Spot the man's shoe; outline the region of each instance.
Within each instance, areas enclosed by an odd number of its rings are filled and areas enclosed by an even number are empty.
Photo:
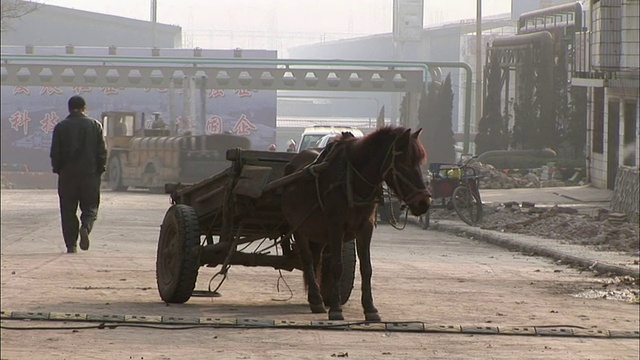
[[[80,232],[80,248],[85,251],[89,249],[90,242],[87,228],[83,227],[81,227]]]
[[[67,253],[77,253],[77,249],[74,245],[73,247],[68,247],[67,249]]]

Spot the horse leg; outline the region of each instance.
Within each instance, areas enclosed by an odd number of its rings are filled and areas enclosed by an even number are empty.
[[[306,238],[300,242],[301,236],[296,236],[296,242],[299,246],[300,255],[302,263],[304,277],[307,288],[308,302],[312,313],[325,313],[326,311],[317,281],[314,267],[314,252],[312,248],[318,246],[313,244]]]
[[[311,242],[310,245],[310,249],[312,257],[313,274],[314,282],[309,287],[309,302],[313,313],[325,313],[326,311],[320,287],[320,282],[322,281],[321,264],[322,255],[325,245],[323,244]]]
[[[361,279],[361,293],[362,291],[361,301],[364,311],[366,321],[380,321],[381,319],[375,306],[374,306],[371,287],[372,267],[370,257],[370,246],[373,230],[373,223],[369,223],[359,231],[356,237],[357,254],[359,259]]]
[[[344,235],[343,232],[338,229],[332,229],[330,232],[331,242],[331,273],[332,279],[330,296],[329,301],[329,320],[344,320],[341,303],[340,294],[340,287],[342,272],[342,257],[343,239]]]

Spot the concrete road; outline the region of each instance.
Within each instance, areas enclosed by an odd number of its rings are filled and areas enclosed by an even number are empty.
[[[266,268],[233,267],[221,289],[222,297],[211,298],[193,297],[185,304],[168,306],[160,301],[155,283],[155,256],[160,223],[169,204],[168,197],[141,192],[103,193],[100,219],[96,225],[90,251],[67,255],[61,238],[56,193],[51,190],[1,190],[1,215],[2,311],[79,313],[101,315],[161,316],[303,321],[326,320],[326,315],[311,314],[308,309],[300,272],[280,272]],[[469,239],[435,231],[424,231],[410,224],[402,232],[381,224],[375,231],[372,249],[374,299],[384,322],[416,321],[431,325],[513,327],[564,327],[578,331],[639,331],[638,305],[579,296],[586,290],[601,288],[607,280],[554,263],[547,259],[528,256]],[[95,324],[80,322],[20,321],[4,318],[2,322],[0,358],[6,359],[169,359],[203,358],[240,359],[323,359],[346,357],[351,359],[488,358],[502,359],[525,358],[552,359],[637,359],[640,348],[638,339],[561,336],[521,336],[438,333],[403,333],[391,331],[339,331],[296,329],[222,329],[202,328],[174,330],[124,326],[113,329],[70,329]],[[364,319],[359,302],[359,278],[344,311],[345,319],[353,321]],[[197,289],[206,290],[216,269],[200,268]],[[45,327],[49,329],[14,330],[9,328]]]

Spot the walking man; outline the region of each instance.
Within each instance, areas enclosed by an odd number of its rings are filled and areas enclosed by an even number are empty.
[[[69,115],[55,126],[53,133],[50,155],[53,172],[58,174],[58,190],[63,237],[67,248],[67,253],[77,253],[76,244],[80,234],[80,249],[88,250],[90,242],[88,238],[97,217],[100,199],[100,191],[101,175],[105,171],[107,151],[104,138],[102,125],[96,120],[85,115],[86,104],[84,99],[80,96],[74,96],[69,99],[68,104]],[[77,213],[78,203],[81,211],[80,222],[78,220]]]

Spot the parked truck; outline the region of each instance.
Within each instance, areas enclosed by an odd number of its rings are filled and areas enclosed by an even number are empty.
[[[157,116],[152,123],[145,126],[144,116],[139,116],[135,111],[109,111],[102,113],[100,120],[103,124],[108,153],[107,170],[104,179],[113,191],[125,191],[129,188],[146,188],[155,192],[162,192],[166,183],[196,183],[225,169],[228,165],[225,155],[227,150],[234,148],[251,149],[251,141],[247,137],[228,134],[191,135],[190,133],[177,134],[169,128],[157,125],[159,122]]]

